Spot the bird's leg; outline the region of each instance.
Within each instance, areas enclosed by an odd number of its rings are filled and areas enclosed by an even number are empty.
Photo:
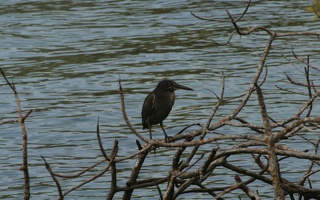
[[[150,140],[152,140],[151,127],[151,125],[149,129]],[[154,148],[154,153],[156,156],[156,148]]]
[[[169,137],[168,136],[163,126],[163,124],[161,121],[160,125],[164,133],[165,137],[165,141],[167,142]]]
[[[150,140],[152,140],[151,127],[150,125],[149,130]]]

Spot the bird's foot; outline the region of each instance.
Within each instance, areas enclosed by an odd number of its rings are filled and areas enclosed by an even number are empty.
[[[156,150],[158,147],[157,146],[153,146],[150,150],[150,153],[152,150],[155,156],[156,154]]]
[[[171,136],[167,136],[169,137],[165,137],[165,142],[170,143],[170,142],[174,141],[173,137]]]

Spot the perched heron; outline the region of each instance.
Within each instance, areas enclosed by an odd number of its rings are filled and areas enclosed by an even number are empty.
[[[175,90],[180,89],[189,90],[193,90],[191,88],[177,84],[177,83],[171,80],[164,80],[159,82],[156,88],[145,98],[141,114],[142,116],[142,121],[143,129],[147,128],[149,130],[150,138],[152,140],[151,129],[152,125],[156,125],[160,123],[160,125],[164,133],[166,141],[169,138],[163,126],[163,120],[167,118],[174,104],[175,98]]]

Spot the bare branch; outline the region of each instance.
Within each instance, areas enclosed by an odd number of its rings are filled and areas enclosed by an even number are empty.
[[[45,158],[42,156],[40,157],[44,160],[46,168],[50,174],[55,183],[58,190],[58,198],[59,200],[63,200],[64,198],[63,193],[62,195],[62,190],[60,184],[55,175],[50,166],[47,162]]]
[[[100,149],[101,152],[105,159],[105,160],[110,161],[110,160],[106,154],[101,140],[100,135],[99,123],[99,119],[98,117],[97,127],[96,125],[96,130],[98,142]]]
[[[236,32],[237,31],[233,31],[230,35],[225,43],[220,43],[215,40],[211,38],[211,41],[216,45],[221,46],[225,46],[229,44],[233,36]]]
[[[222,70],[222,87],[220,97],[219,99],[218,97],[218,101],[214,107],[213,106],[212,112],[204,128],[203,129],[200,139],[203,139],[204,138],[206,134],[206,130],[208,129],[213,118],[219,107],[222,102],[224,97],[225,85],[225,80],[224,73]]]
[[[1,120],[0,125],[6,124],[17,123],[20,121],[18,120],[8,120],[4,121],[2,121]]]
[[[201,17],[197,15],[192,12],[190,12],[192,16],[193,15],[196,19],[197,18],[201,20],[209,21],[222,22],[231,22],[228,20],[224,20],[212,19]],[[251,0],[249,0],[247,5],[245,9],[239,18],[236,20],[234,21],[236,22],[240,21],[242,18],[247,12],[250,6],[251,2]]]
[[[143,141],[147,143],[148,141],[148,139],[144,138],[141,134],[137,132],[133,126],[131,124],[126,113],[124,99],[124,95],[123,90],[121,85],[121,81],[119,78],[119,90],[121,102],[122,113],[124,118],[127,125],[133,133]]]
[[[150,188],[161,200],[178,199],[182,194],[193,193],[206,194],[215,199],[223,200],[223,196],[232,192],[238,192],[246,194],[250,199],[260,199],[259,191],[252,191],[249,184],[258,182],[273,187],[275,199],[279,200],[289,197],[293,199],[297,194],[306,199],[320,199],[320,191],[312,182],[319,173],[320,159],[318,152],[320,141],[314,138],[314,134],[319,133],[320,118],[315,110],[315,100],[320,94],[318,87],[312,80],[316,80],[310,69],[320,70],[309,62],[309,58],[305,60],[296,55],[292,49],[293,57],[305,65],[304,72],[283,54],[282,55],[302,76],[305,81],[301,83],[286,74],[287,80],[296,86],[302,86],[298,92],[283,88],[276,85],[278,89],[291,93],[295,93],[303,96],[305,100],[301,105],[299,110],[294,110],[292,116],[286,116],[281,119],[269,117],[267,101],[262,87],[268,80],[268,68],[266,64],[274,41],[284,38],[295,36],[320,36],[320,32],[277,32],[263,26],[245,27],[240,22],[247,13],[251,4],[250,0],[239,18],[234,15],[226,8],[227,20],[219,20],[200,17],[191,12],[194,17],[203,20],[223,23],[227,22],[232,29],[230,35],[225,44],[221,44],[212,39],[216,45],[228,45],[236,32],[240,36],[261,33],[270,37],[264,41],[264,48],[256,67],[256,71],[247,87],[242,94],[235,97],[225,98],[226,87],[224,70],[221,74],[221,92],[219,96],[210,89],[217,99],[204,124],[197,122],[184,127],[167,141],[162,139],[158,140],[151,140],[144,137],[131,123],[126,111],[124,92],[119,77],[119,90],[121,109],[126,125],[137,138],[132,140],[133,145],[137,145],[135,152],[127,155],[118,155],[119,145],[118,140],[114,140],[113,148],[106,151],[100,134],[99,117],[97,122],[96,131],[99,148],[101,152],[101,159],[83,170],[67,175],[54,172],[43,156],[42,159],[55,184],[58,191],[58,199],[64,199],[68,194],[105,175],[109,175],[106,191],[106,199],[111,200],[122,194],[122,199],[128,200],[133,198],[133,192]],[[23,139],[23,163],[21,168],[25,173],[25,199],[28,199],[28,180],[26,154],[27,140],[26,128],[24,123],[33,110],[31,109],[23,117],[18,96],[14,83],[10,83],[0,68],[1,73],[14,93],[16,98]],[[284,168],[278,166],[289,161],[286,159],[297,160],[306,163],[306,168],[296,180],[288,180],[283,176]],[[70,179],[79,177],[103,163],[103,169],[63,192],[59,178]],[[214,174],[225,175],[219,173],[220,168],[228,172],[236,173],[235,182],[226,181],[222,187],[211,186],[211,178],[216,178]],[[261,119],[257,124],[255,120],[244,117],[249,108],[260,109]],[[153,174],[151,178],[143,175],[153,173],[147,170],[160,166],[158,165],[162,160],[172,159],[172,162],[167,162],[160,163],[161,167],[166,169],[165,173]],[[307,148],[303,150],[292,148],[288,139],[292,139],[305,143]],[[152,149],[166,147],[158,154],[153,157],[158,161],[154,162],[148,156]],[[252,163],[251,167],[245,167],[238,163],[239,155],[245,157],[247,163]],[[120,176],[122,171],[128,169],[122,165],[132,164],[129,177]],[[228,104],[231,99],[233,105],[227,109],[228,113],[218,111]],[[247,104],[253,101],[256,96],[258,100],[258,105]],[[0,122],[0,124],[9,123],[9,120]],[[309,149],[310,145],[313,150]]]
[[[255,200],[260,200],[260,196],[249,188],[245,183],[243,183],[239,175],[237,175],[236,174],[235,179],[239,185],[239,189],[240,187],[247,195],[250,199]]]
[[[295,58],[301,62],[305,64],[311,68],[316,70],[319,71],[320,71],[320,68],[315,67],[308,62],[305,61],[295,54],[294,50],[293,49],[292,47],[292,53]],[[320,32],[319,32],[316,34],[314,35],[320,36]],[[307,34],[302,34],[305,35],[309,35]],[[314,33],[309,33],[312,34]]]
[[[27,146],[28,144],[26,127],[24,122],[27,117],[31,114],[32,110],[30,110],[23,118],[22,114],[22,110],[19,97],[15,87],[13,83],[11,84],[8,80],[2,69],[0,67],[0,71],[2,75],[6,81],[7,85],[9,85],[13,92],[15,97],[17,106],[19,121],[21,127],[22,135],[22,150],[23,158],[22,165],[20,168],[24,173],[24,198],[25,200],[30,199],[31,194],[30,193],[30,182],[28,166],[28,150]]]
[[[284,57],[293,67],[301,73],[303,74],[305,73],[301,70],[290,60],[282,53],[281,52],[282,57]]]

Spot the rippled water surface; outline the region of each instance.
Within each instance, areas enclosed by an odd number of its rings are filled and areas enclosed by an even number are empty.
[[[232,30],[231,23],[208,22],[197,19],[190,14],[190,10],[200,16],[218,19],[227,19],[225,8],[238,17],[245,7],[246,1],[105,1],[101,0],[91,1],[74,0],[66,1],[32,1],[12,0],[0,2],[0,43],[0,66],[15,84],[19,93],[24,113],[31,109],[35,109],[27,120],[29,158],[32,196],[35,199],[56,199],[57,193],[54,184],[44,166],[40,155],[45,156],[56,172],[72,173],[102,159],[97,142],[95,132],[98,117],[100,117],[101,135],[106,149],[111,150],[114,138],[119,140],[119,155],[124,156],[136,151],[135,137],[126,126],[121,114],[118,90],[118,81],[120,76],[125,93],[127,111],[134,126],[140,131],[140,110],[145,95],[153,89],[160,80],[169,78],[194,89],[194,91],[176,91],[177,99],[173,111],[164,123],[170,136],[186,125],[193,123],[205,123],[216,100],[213,94],[206,89],[214,90],[218,95],[221,90],[221,72],[224,71],[226,78],[226,96],[230,97],[242,94],[246,91],[258,65],[260,56],[267,41],[267,37],[263,32],[241,37],[235,35],[229,46],[218,47],[212,43],[212,39],[222,43],[226,41]],[[302,57],[311,56],[311,62],[319,67],[319,40],[314,37],[304,37],[298,40],[294,37],[275,41],[268,63],[268,78],[264,87],[267,101],[271,103],[268,111],[280,120],[296,112],[305,98],[297,95],[285,96],[276,90],[274,84],[291,88],[285,78],[284,72],[291,73],[292,76],[303,79],[302,75],[297,71],[282,57],[281,52],[292,59],[291,48]],[[306,12],[303,8],[309,1],[254,1],[248,13],[239,24],[244,27],[263,26],[279,31],[319,31],[319,22],[312,22],[312,14]],[[21,151],[21,130],[18,124],[4,124],[0,130],[1,165],[0,178],[0,199],[21,199],[23,195],[23,173],[18,170],[22,162]],[[69,199],[105,199],[110,176],[106,175],[70,194]],[[0,116],[2,120],[17,119],[16,106],[13,94],[3,79],[0,79]],[[158,168],[146,166],[141,176],[157,176],[169,169],[162,157],[151,154],[150,163]],[[119,185],[124,185],[135,160],[119,163]],[[240,116],[252,122],[261,123],[258,107],[245,110]],[[230,113],[236,106],[239,101],[233,101],[221,107],[217,117],[221,117]],[[134,193],[134,198],[152,199],[158,194],[155,188],[144,193]],[[76,184],[72,181],[62,181],[62,188],[70,188]],[[161,149],[158,154],[174,154],[168,149]],[[154,138],[163,137],[157,126]],[[98,172],[98,169],[87,176],[79,179],[84,180]],[[307,149],[292,141],[296,148]],[[217,185],[225,180],[217,176]],[[258,102],[252,101],[249,105],[256,106]],[[180,197],[190,199],[189,195]],[[262,191],[269,188],[257,188]],[[250,164],[243,162],[243,167]],[[229,181],[233,183],[233,175]],[[169,156],[167,162],[172,162]]]

